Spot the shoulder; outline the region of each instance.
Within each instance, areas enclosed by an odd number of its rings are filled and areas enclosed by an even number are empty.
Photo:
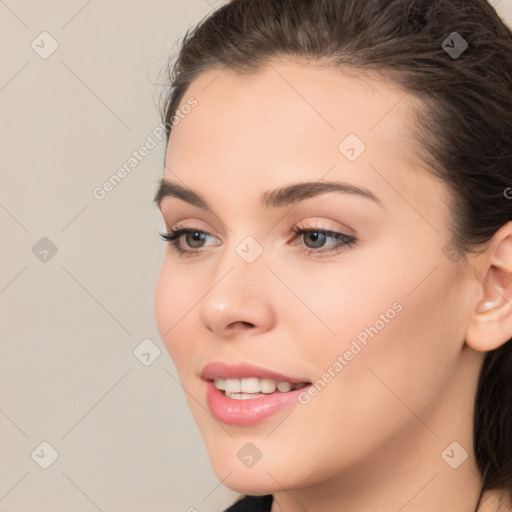
[[[243,497],[223,512],[270,512],[273,499],[272,495],[256,496],[250,496],[248,495]]]

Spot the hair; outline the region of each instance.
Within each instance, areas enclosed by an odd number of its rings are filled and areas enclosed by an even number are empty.
[[[177,57],[169,62],[167,79],[169,84],[162,112],[168,142],[178,108],[192,82],[205,71],[228,69],[243,74],[257,73],[278,58],[363,76],[381,77],[420,100],[421,108],[414,110],[414,134],[415,150],[427,169],[446,184],[451,196],[449,211],[450,246],[458,256],[457,263],[466,264],[468,254],[487,244],[499,228],[512,218],[512,200],[508,199],[505,191],[512,182],[512,32],[486,0],[294,0],[233,0],[204,18],[183,37]],[[484,490],[502,488],[512,496],[512,344],[510,340],[497,349],[486,353],[479,378],[474,407],[473,430],[473,448],[483,483],[478,505]],[[450,55],[445,48],[455,32],[468,43],[461,55]]]

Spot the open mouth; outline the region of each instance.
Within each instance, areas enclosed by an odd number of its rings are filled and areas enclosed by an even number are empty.
[[[311,382],[289,377],[272,372],[265,372],[275,374],[263,378],[251,376],[243,378],[232,378],[233,372],[223,370],[201,375],[206,385],[205,393],[208,407],[215,418],[226,424],[242,426],[254,425],[267,419],[286,408],[295,406],[299,401],[299,396],[312,386]],[[215,376],[224,374],[227,378],[220,378]]]
[[[219,378],[210,380],[221,393],[228,398],[243,400],[256,398],[278,394],[284,394],[301,389],[312,384],[308,382],[292,383],[281,381],[280,382],[270,379],[261,379],[254,377],[239,379],[225,379]]]

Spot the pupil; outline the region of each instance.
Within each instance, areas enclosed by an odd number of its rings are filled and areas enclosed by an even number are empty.
[[[204,233],[196,232],[192,232],[194,233],[188,233],[188,235],[191,235],[193,240],[193,241],[198,242],[198,241],[200,242],[204,236]],[[188,245],[190,245],[193,247],[195,247],[193,243],[192,243]],[[188,244],[188,241],[187,242]]]
[[[317,242],[320,239],[323,243],[322,237],[325,238],[325,234],[317,232],[310,232],[309,234],[312,239],[313,237],[313,242]],[[324,244],[322,243],[319,245],[315,245],[315,247],[320,247]]]

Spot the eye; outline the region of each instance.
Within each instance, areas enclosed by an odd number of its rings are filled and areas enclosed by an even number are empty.
[[[307,228],[303,226],[293,228],[292,231],[296,238],[306,235],[307,244],[308,249],[299,251],[309,255],[314,254],[318,255],[340,253],[345,247],[349,248],[356,244],[358,240],[354,236],[343,233],[330,230],[324,230],[317,227],[313,228]],[[169,243],[174,251],[180,256],[184,255],[189,256],[200,253],[204,242],[211,235],[205,231],[198,228],[185,228],[180,226],[176,226],[165,232],[160,234],[163,240]],[[182,236],[186,242],[186,245],[195,250],[190,250],[182,247],[180,243]],[[323,248],[326,242],[330,238],[337,242],[327,246],[329,248]]]
[[[313,228],[296,227],[292,230],[296,238],[306,235],[304,241],[308,241],[306,245],[308,249],[300,251],[308,255],[315,254],[321,255],[326,254],[335,254],[341,252],[345,247],[349,248],[356,244],[358,240],[354,236],[343,233],[330,230],[324,230],[317,227]],[[327,239],[331,238],[338,241],[327,248],[323,248]]]
[[[199,249],[203,246],[201,244],[207,236],[211,236],[207,232],[200,229],[190,228],[184,228],[178,225],[170,229],[163,233],[159,233],[163,240],[169,243],[173,250],[177,252],[179,256],[186,255],[192,255],[199,252],[198,250],[193,250],[183,249],[180,245],[180,238],[185,237],[186,241],[192,248]]]

